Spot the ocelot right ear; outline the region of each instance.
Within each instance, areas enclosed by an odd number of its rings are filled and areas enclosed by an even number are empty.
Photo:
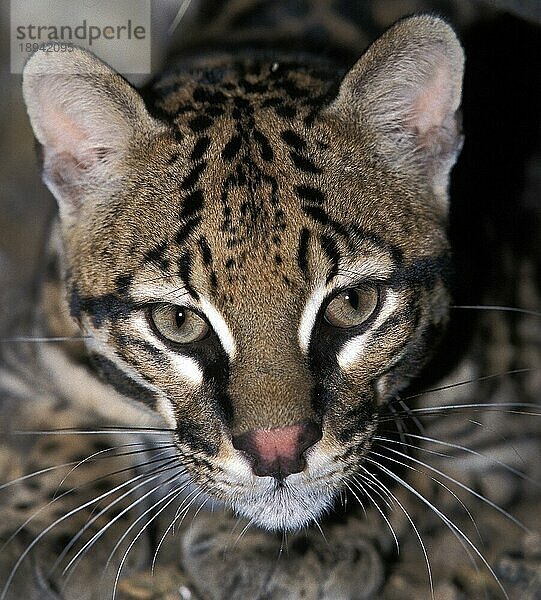
[[[38,51],[28,60],[23,73],[23,94],[34,133],[43,150],[43,179],[57,200],[63,222],[72,222],[85,204],[106,201],[121,184],[124,162],[135,139],[140,140],[154,136],[164,128],[150,116],[140,95],[118,74],[89,52],[75,47],[71,52],[52,52]]]
[[[398,22],[373,43],[343,79],[338,96],[328,109],[336,118],[351,126],[352,135],[361,128],[367,144],[379,160],[389,168],[425,182],[438,196],[445,196],[449,172],[455,161],[462,144],[458,111],[461,98],[464,58],[463,50],[452,28],[441,19],[428,15],[410,17]]]

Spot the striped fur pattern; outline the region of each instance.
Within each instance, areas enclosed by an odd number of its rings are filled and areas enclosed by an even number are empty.
[[[496,511],[522,489],[508,474],[519,469],[531,482],[540,475],[530,459],[538,451],[537,425],[506,415],[506,435],[513,437],[517,458],[496,458],[508,471],[488,473],[479,452],[485,438],[495,458],[508,446],[492,448],[494,424],[489,410],[482,436],[472,432],[479,424],[455,422],[451,436],[448,421],[430,420],[424,429],[400,397],[430,359],[449,320],[448,176],[462,145],[458,115],[463,67],[462,49],[450,26],[434,16],[404,19],[377,40],[355,64],[304,52],[264,48],[191,51],[155,81],[143,97],[98,59],[80,49],[62,57],[37,54],[26,66],[23,89],[30,120],[41,148],[44,181],[58,201],[59,213],[50,236],[46,268],[35,300],[39,315],[28,335],[64,338],[84,336],[84,344],[17,346],[7,351],[1,378],[6,406],[27,403],[7,428],[121,428],[113,437],[62,439],[55,448],[70,466],[100,453],[127,455],[134,460],[114,460],[74,480],[77,494],[61,505],[64,516],[74,511],[75,521],[47,513],[28,526],[22,506],[1,509],[14,517],[30,540],[45,538],[45,551],[39,554],[31,541],[2,558],[2,577],[8,572],[4,597],[80,598],[92,573],[92,563],[73,584],[45,572],[59,555],[75,568],[77,546],[100,548],[95,562],[106,562],[111,548],[120,556],[92,599],[113,589],[130,597],[130,583],[115,582],[148,514],[166,522],[159,537],[194,504],[218,509],[215,514],[202,510],[182,536],[182,572],[173,574],[195,598],[326,598],[420,597],[418,585],[407,581],[407,567],[386,579],[395,536],[402,538],[408,528],[415,543],[447,525],[488,573],[491,564],[463,532],[460,492],[468,488]],[[307,422],[318,424],[322,437],[305,452],[305,468],[282,479],[255,475],[249,459],[232,441],[247,432],[273,430]],[[331,302],[341,294],[359,289],[371,289],[377,298],[368,317],[352,328],[337,327],[326,317]],[[179,308],[207,327],[207,335],[186,344],[164,336],[153,315],[154,307]],[[481,376],[475,344],[471,353],[442,385]],[[127,572],[148,566],[159,539],[155,533],[135,553]],[[347,516],[329,519],[327,546],[316,528],[347,497],[357,505]],[[471,434],[478,445],[462,459],[462,480],[448,464],[449,452],[461,450]],[[225,560],[221,553],[239,516],[249,529]],[[443,484],[418,476],[426,457],[410,458],[414,446],[431,453],[430,475],[442,475]],[[457,402],[444,394],[429,395],[418,410],[441,412],[442,404]],[[125,474],[140,500],[131,507],[117,474]],[[58,492],[44,484],[32,507],[49,504]],[[285,531],[291,536],[291,557],[278,563]],[[112,514],[91,502],[102,493],[116,508]],[[437,525],[423,514],[451,488],[436,510]],[[449,565],[435,559],[434,573],[447,578]],[[375,505],[370,518],[363,518],[358,503]],[[84,482],[94,476],[106,484],[88,490]],[[24,448],[40,457],[40,440]],[[500,331],[501,321],[487,319],[491,331]],[[48,467],[34,460],[33,471]],[[59,524],[50,535],[47,522]]]

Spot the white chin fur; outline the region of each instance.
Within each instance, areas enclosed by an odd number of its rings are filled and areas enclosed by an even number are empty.
[[[319,519],[322,515],[330,509],[333,503],[333,496],[326,491],[320,490],[311,490],[305,487],[288,484],[287,479],[282,488],[278,486],[269,478],[268,488],[264,493],[240,498],[231,502],[231,506],[235,513],[249,520],[253,524],[267,530],[273,530],[292,531],[300,529]]]

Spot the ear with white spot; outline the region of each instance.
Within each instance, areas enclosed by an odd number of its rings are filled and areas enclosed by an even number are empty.
[[[393,26],[371,46],[344,78],[337,98],[330,108],[340,117],[356,121],[366,132],[366,138],[379,159],[385,162],[392,168],[406,170],[416,176],[425,177],[436,193],[442,194],[446,192],[448,176],[461,147],[460,122],[457,112],[460,104],[464,63],[463,50],[453,30],[441,19],[426,15],[402,20]]]
[[[71,52],[58,53],[37,51],[28,61],[23,72],[23,94],[34,133],[43,150],[43,179],[59,203],[61,218],[73,219],[82,205],[91,199],[108,197],[117,189],[122,175],[122,165],[136,136],[150,135],[160,128],[148,113],[141,97],[123,78],[89,52],[75,47]]]

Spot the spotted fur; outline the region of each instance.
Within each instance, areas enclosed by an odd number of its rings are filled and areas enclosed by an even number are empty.
[[[170,428],[177,477],[190,482],[184,493],[221,508],[220,520],[205,514],[183,540],[183,563],[203,597],[251,598],[267,584],[257,578],[242,585],[230,563],[225,563],[221,591],[212,580],[218,558],[206,548],[205,530],[219,540],[230,523],[229,509],[265,530],[294,531],[320,521],[366,469],[386,408],[420,372],[440,339],[448,319],[450,259],[447,237],[448,177],[462,143],[458,118],[463,65],[463,50],[449,25],[434,16],[419,16],[399,22],[372,45],[354,65],[305,52],[260,48],[195,52],[171,66],[143,97],[103,63],[81,49],[62,57],[36,54],[25,68],[23,91],[34,133],[42,147],[44,180],[59,203],[59,218],[50,241],[50,269],[42,285],[40,331],[45,335],[84,335],[87,352],[41,348],[36,359],[55,395],[67,398],[78,410],[123,424]],[[271,598],[290,597],[288,583],[301,576],[297,597],[336,598],[352,568],[357,575],[343,597],[374,597],[384,578],[383,556],[391,553],[389,539],[372,523],[356,522],[334,530],[335,552],[345,557],[341,563],[309,534],[306,546],[296,536],[293,555],[321,558],[315,567],[309,559],[285,567]],[[232,441],[247,432],[287,427],[303,422],[318,423],[323,435],[305,454],[306,468],[281,480],[255,475],[249,459]],[[322,315],[335,293],[361,285],[377,286],[379,296],[375,314],[353,332],[331,327]],[[180,347],[159,335],[148,313],[154,303],[184,306],[203,316],[212,331],[205,339]],[[279,553],[277,538],[256,529],[246,536],[249,557],[251,543],[270,556]],[[383,493],[368,480],[367,494]],[[73,394],[73,385],[85,386],[85,393]]]

